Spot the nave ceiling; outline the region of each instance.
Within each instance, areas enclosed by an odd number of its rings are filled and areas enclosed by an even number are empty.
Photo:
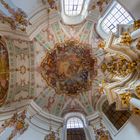
[[[60,19],[60,5],[59,1],[53,1],[53,5],[54,6],[50,5],[49,20],[48,22],[48,15],[46,7],[47,3],[37,0],[33,0],[25,2],[15,0],[11,0],[16,6],[21,8],[26,13],[31,24],[27,27],[26,32],[22,32],[18,30],[13,34],[14,31],[9,28],[5,28],[8,26],[2,24],[4,30],[1,35],[2,35],[5,41],[8,52],[9,57],[7,61],[9,60],[9,77],[8,75],[9,85],[8,91],[5,92],[7,99],[3,98],[2,105],[3,103],[3,108],[9,107],[13,107],[15,109],[25,104],[29,104],[32,100],[44,111],[53,115],[61,117],[69,112],[80,112],[86,115],[86,116],[91,115],[97,110],[97,104],[105,94],[110,103],[117,102],[117,109],[128,109],[128,107],[125,103],[124,106],[121,101],[121,97],[117,94],[122,94],[131,89],[135,88],[139,82],[139,75],[138,71],[139,65],[139,52],[136,47],[132,49],[120,48],[120,43],[114,43],[117,38],[112,35],[104,46],[104,42],[98,35],[95,27],[100,17],[105,11],[108,5],[104,4],[102,9],[94,6],[95,1],[91,1],[92,5],[89,7],[90,13],[85,21],[78,25],[72,26],[64,24]],[[95,67],[97,73],[92,81],[92,87],[87,91],[78,92],[80,93],[76,96],[72,96],[64,94],[57,94],[55,90],[49,85],[45,81],[41,74],[41,70],[40,66],[46,55],[48,53],[53,49],[56,43],[60,43],[64,42],[70,39],[78,40],[81,43],[86,44],[90,44],[92,52],[92,55],[96,58],[97,64]],[[119,62],[120,70],[116,71],[116,66]],[[131,69],[132,71],[124,73],[127,69]],[[139,41],[135,40],[132,45],[137,43]],[[6,30],[9,30],[9,33],[6,33]],[[2,84],[3,80],[4,79],[0,79]],[[5,64],[1,64],[2,68]]]

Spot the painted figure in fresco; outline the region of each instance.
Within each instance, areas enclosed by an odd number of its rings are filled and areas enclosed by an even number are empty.
[[[51,50],[51,52],[47,53],[41,64],[41,74],[46,81],[48,85],[55,89],[55,91],[59,94],[63,93],[69,95],[76,95],[80,92],[89,90],[90,87],[91,89],[91,82],[95,75],[96,77],[96,71],[95,67],[96,65],[96,61],[95,57],[92,56],[91,51],[91,47],[90,45],[81,43],[75,40],[67,40],[66,42],[60,43],[55,44],[54,49]]]

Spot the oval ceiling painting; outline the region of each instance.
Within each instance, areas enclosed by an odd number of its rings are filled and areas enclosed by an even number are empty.
[[[81,43],[75,40],[68,40],[62,43],[56,43],[53,49],[50,51],[46,53],[46,57],[43,60],[41,64],[41,73],[47,84],[53,88],[54,88],[57,94],[76,95],[81,92],[90,90],[92,86],[92,82],[97,73],[96,70],[96,59],[97,58],[93,57],[92,52],[91,45]]]
[[[4,103],[6,99],[8,90],[9,80],[9,65],[8,52],[6,48],[6,44],[3,38],[1,36],[0,39],[0,105],[1,107]]]

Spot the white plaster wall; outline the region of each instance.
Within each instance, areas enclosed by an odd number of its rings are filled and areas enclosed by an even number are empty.
[[[118,133],[114,136],[113,134],[112,136],[113,140],[140,140],[140,116],[132,116],[124,127],[122,127]],[[29,128],[24,134],[19,137],[18,137],[15,139],[13,140],[44,140],[44,138],[46,134],[38,131],[39,130],[37,130],[33,128]],[[91,133],[93,140],[94,140],[94,134],[92,135]],[[92,129],[88,129],[92,131],[90,133],[92,132],[93,133]],[[1,140],[7,140],[5,139],[0,139]]]
[[[26,131],[21,135],[19,135],[19,134],[12,139],[13,140],[44,140],[44,138],[49,132],[48,131],[44,131],[31,127],[30,127],[26,130],[28,131]],[[6,129],[0,136],[0,140],[7,140],[9,135],[10,135],[12,130],[14,129],[10,128],[6,128]]]
[[[18,137],[16,137],[18,138],[13,140],[44,140],[44,138],[46,134],[40,132],[30,127],[29,127],[27,131],[22,135]]]
[[[126,10],[130,12],[132,16],[136,19],[140,19],[140,0],[118,0],[126,9]]]
[[[132,117],[131,117],[129,121],[121,130],[116,136],[114,136],[113,140],[140,140],[140,116],[134,116]]]

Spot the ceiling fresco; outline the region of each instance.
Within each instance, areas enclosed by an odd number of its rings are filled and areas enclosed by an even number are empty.
[[[56,93],[59,94],[63,94],[70,95],[74,96],[82,92],[87,91],[91,89],[92,83],[93,80],[96,75],[96,60],[97,59],[92,56],[92,50],[91,45],[87,44],[80,43],[79,41],[73,40],[67,40],[63,43],[56,43],[53,49],[50,50],[46,55],[46,56],[41,63],[40,70],[41,68],[41,73],[42,77],[46,80],[46,84],[47,84],[53,88],[54,88]]]
[[[137,21],[129,26],[121,25],[116,34],[111,33],[107,35],[108,39],[104,39],[100,37],[101,34],[97,28],[103,20],[102,20],[107,9],[113,0],[90,0],[88,10],[88,14],[81,24],[66,24],[62,17],[60,0],[26,0],[22,1],[16,0],[0,0],[0,10],[2,4],[10,15],[6,15],[0,11],[0,41],[0,113],[2,117],[1,119],[10,117],[11,112],[14,114],[9,121],[5,121],[0,129],[0,133],[12,126],[13,130],[10,135],[11,139],[20,133],[26,131],[31,123],[31,127],[36,128],[43,134],[53,130],[59,135],[59,130],[61,133],[62,124],[65,120],[73,115],[78,116],[82,113],[91,124],[94,131],[94,123],[100,122],[103,117],[102,111],[103,103],[104,101],[108,101],[109,105],[115,104],[116,110],[130,110],[136,114],[140,114],[140,110],[136,101],[140,98],[140,42],[140,38],[137,37],[140,33],[136,31],[140,29],[140,20]],[[13,2],[14,7],[10,6]]]
[[[93,35],[94,28],[94,24],[90,21],[88,21],[83,24],[79,30],[75,29],[75,27],[67,26],[61,24],[61,22],[55,22],[51,24],[49,30],[47,27],[41,30],[41,31],[35,38],[35,63],[36,69],[35,73],[36,77],[35,76],[36,86],[35,91],[36,97],[35,102],[45,111],[57,116],[61,116],[70,111],[80,111],[87,115],[92,114],[95,110],[95,106],[98,101],[100,96],[98,93],[100,87],[99,85],[103,79],[103,75],[100,69],[98,68],[102,60],[104,60],[104,56],[105,52],[101,49],[97,47],[97,42],[94,41],[96,37],[95,32]],[[75,37],[80,43],[79,47],[76,51],[84,51],[84,56],[93,59],[93,64],[91,68],[93,79],[90,81],[93,81],[90,88],[87,90],[79,90],[77,97],[69,96],[66,94],[57,94],[56,90],[52,85],[50,86],[51,83],[47,84],[48,78],[42,76],[42,70],[41,65],[45,68],[43,69],[44,75],[47,74],[47,70],[50,70],[54,75],[52,66],[58,71],[57,74],[64,74],[61,80],[66,80],[73,76],[75,77],[76,72],[71,72],[72,68],[69,67],[72,66],[78,65],[78,69],[74,69],[79,71],[83,69],[84,69],[84,63],[80,70],[79,69],[79,62],[83,63],[85,62],[85,67],[87,62],[89,61],[85,61],[81,54],[77,57],[77,52],[71,49],[76,49],[74,45],[70,47],[66,45],[65,46],[65,49],[63,48],[59,50],[55,47],[55,44],[63,44],[64,46],[66,40],[73,40]],[[58,60],[57,63],[50,64],[51,67],[48,69],[48,64],[51,60],[49,62],[49,58],[53,59],[57,51],[61,52],[56,55]],[[63,67],[63,64],[67,64],[68,67]],[[52,83],[56,85],[55,80],[57,79],[51,80],[55,83]],[[64,90],[62,86],[62,93],[64,93],[65,89]],[[74,61],[77,63],[72,63],[74,58]],[[68,32],[66,31],[70,31],[70,35]],[[69,93],[72,90],[68,90]],[[49,76],[52,78],[50,73]],[[72,33],[76,31],[73,35]],[[74,90],[73,94],[76,92]],[[92,43],[92,45],[88,45]],[[86,67],[89,68],[91,67]]]
[[[27,41],[19,39],[14,39],[9,36],[5,36],[5,40],[7,49],[9,54],[9,87],[6,100],[5,105],[10,107],[12,103],[21,103],[21,101],[28,101],[34,100],[37,105],[47,112],[57,116],[62,116],[66,113],[72,111],[80,111],[86,115],[90,115],[94,113],[96,105],[100,97],[98,93],[100,90],[100,85],[104,77],[103,73],[99,67],[104,59],[106,52],[102,49],[98,47],[98,41],[100,41],[100,37],[96,33],[95,26],[101,13],[105,11],[106,8],[109,1],[108,0],[100,3],[95,2],[91,5],[90,5],[89,9],[97,15],[91,20],[84,20],[81,24],[73,26],[69,25],[65,25],[60,19],[56,20],[54,19],[46,22],[45,26],[40,26],[40,30],[34,37],[32,41]],[[63,44],[67,40],[78,40],[79,44],[78,50],[74,45],[71,47],[67,46],[63,51],[56,55],[59,59],[56,65],[59,76],[63,73],[63,82],[66,86],[67,80],[70,81],[73,76],[72,83],[75,86],[76,79],[81,80],[77,83],[80,84],[80,88],[74,87],[72,94],[77,93],[79,94],[74,98],[73,96],[68,96],[65,94],[57,94],[56,89],[57,87],[63,93],[68,91],[62,85],[57,85],[55,89],[51,84],[57,84],[56,79],[54,79],[55,76],[51,77],[52,82],[46,84],[46,79],[49,79],[43,77],[41,72],[42,72],[41,64],[43,65],[44,62],[49,63],[48,58],[46,58],[46,54],[51,54],[49,53],[55,51],[55,43]],[[52,14],[59,11],[59,1],[51,1],[53,2],[43,0],[43,5],[41,3],[36,5],[30,1],[36,8],[38,10],[40,6],[45,6],[46,9],[46,4],[49,4],[49,16],[53,18]],[[16,7],[22,8],[27,14],[31,16],[30,13],[33,13],[33,9],[29,8],[26,3],[16,2]],[[67,89],[73,87],[68,84]],[[22,15],[16,16],[19,17],[22,21]],[[84,52],[79,54],[78,56],[78,51]],[[69,89],[68,94],[73,90]],[[45,67],[44,72],[48,72]],[[49,58],[53,59],[55,55]],[[54,66],[50,67],[51,71]],[[11,1],[15,4],[15,0]],[[53,71],[51,75],[48,76],[53,76]],[[23,21],[26,21],[26,17]],[[72,68],[75,68],[73,72]],[[91,61],[86,61],[86,59],[89,60]],[[64,66],[66,63],[67,67]]]

